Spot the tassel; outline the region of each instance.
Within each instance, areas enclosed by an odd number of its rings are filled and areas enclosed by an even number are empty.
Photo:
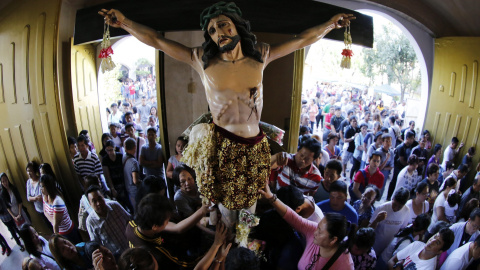
[[[352,40],[351,34],[350,31],[350,25],[349,25],[345,27],[344,38],[345,50],[344,48],[341,54],[342,54],[341,67],[343,68],[350,69],[351,67],[351,58],[353,55],[353,51],[351,50]]]
[[[116,66],[111,57],[112,54],[113,56],[113,49],[111,48],[110,41],[109,25],[106,22],[104,25],[104,30],[103,39],[101,45],[102,48],[98,57],[102,59],[101,65],[101,69],[104,74],[107,71],[113,70]]]

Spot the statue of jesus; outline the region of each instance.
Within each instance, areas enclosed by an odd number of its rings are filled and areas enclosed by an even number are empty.
[[[187,165],[193,167],[197,174],[197,184],[203,197],[219,205],[222,215],[231,215],[232,210],[255,208],[259,189],[263,188],[270,173],[270,166],[277,161],[272,160],[267,139],[259,127],[263,104],[263,71],[270,62],[314,43],[321,39],[332,30],[346,26],[355,18],[352,14],[337,14],[321,25],[308,29],[289,40],[275,45],[256,42],[256,36],[251,32],[249,22],[241,17],[242,13],[235,3],[218,2],[204,10],[201,14],[200,26],[204,32],[205,41],[201,47],[190,48],[179,43],[165,38],[155,30],[129,20],[120,11],[113,9],[109,10],[103,9],[99,12],[112,27],[122,28],[142,42],[159,50],[175,59],[191,65],[199,74],[205,89],[207,99],[213,118],[213,124],[201,126],[193,129],[190,138],[193,137],[184,153]]]

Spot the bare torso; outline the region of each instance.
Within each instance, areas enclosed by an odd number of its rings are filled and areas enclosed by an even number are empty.
[[[241,137],[247,138],[256,136],[259,132],[259,123],[263,106],[263,75],[264,63],[261,63],[249,57],[245,57],[236,61],[225,61],[219,58],[211,59],[207,70],[196,70],[200,73],[205,88],[207,100],[210,107],[215,124]]]

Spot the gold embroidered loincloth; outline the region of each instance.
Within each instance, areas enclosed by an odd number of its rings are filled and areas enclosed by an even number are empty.
[[[183,154],[184,156],[182,161],[195,170],[197,177],[197,185],[202,196],[210,201],[217,203],[222,203],[227,209],[234,210],[248,208],[254,204],[259,197],[258,193],[258,189],[263,188],[270,173],[270,150],[266,135],[261,131],[258,136],[251,138],[243,138],[229,132],[224,129],[213,124],[199,124],[192,129],[189,143]]]

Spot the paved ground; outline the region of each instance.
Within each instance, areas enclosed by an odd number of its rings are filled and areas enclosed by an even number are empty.
[[[7,255],[0,255],[0,270],[12,270],[21,269],[21,266],[23,258],[28,257],[28,253],[26,251],[24,252],[20,252],[19,247],[14,240],[15,239],[11,239],[12,236],[6,227],[1,221],[0,223],[0,232],[4,237],[7,241],[9,245],[12,249],[13,250],[9,257],[5,256]]]

